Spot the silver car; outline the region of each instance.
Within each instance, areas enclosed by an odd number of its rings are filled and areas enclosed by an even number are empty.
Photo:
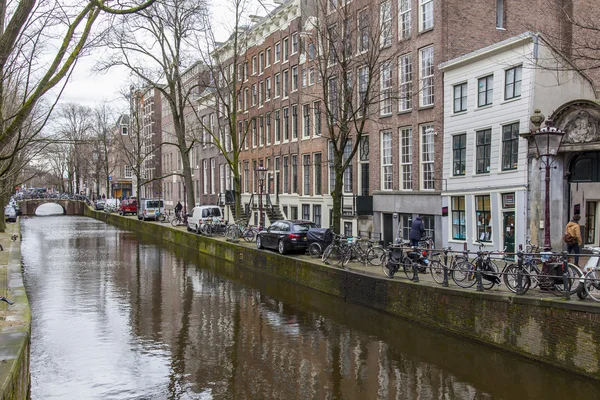
[[[16,222],[17,216],[15,208],[11,206],[6,206],[4,210],[5,220],[9,222]]]

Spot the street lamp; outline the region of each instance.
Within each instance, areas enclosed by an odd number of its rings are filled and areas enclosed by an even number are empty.
[[[262,229],[264,227],[263,208],[262,196],[263,194],[263,187],[266,175],[267,169],[261,165],[256,168],[256,175],[258,179],[259,187],[259,229]]]
[[[551,251],[550,224],[550,172],[551,168],[557,168],[553,164],[554,158],[557,154],[563,139],[564,132],[555,127],[552,119],[548,118],[545,122],[545,127],[540,128],[542,122],[545,118],[537,108],[530,119],[536,128],[532,133],[537,149],[537,153],[545,167],[545,202],[544,225],[544,247],[546,251]]]

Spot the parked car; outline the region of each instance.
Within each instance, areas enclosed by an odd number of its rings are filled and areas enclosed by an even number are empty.
[[[22,211],[19,205],[17,203],[14,207],[17,216],[21,216],[22,215]]]
[[[104,199],[100,199],[95,202],[95,209],[98,210],[104,210],[104,208],[106,201]]]
[[[219,206],[215,205],[206,205],[194,207],[188,215],[188,225],[187,227],[188,231],[194,231],[200,234],[200,228],[202,224],[211,220],[217,219],[221,221],[223,220],[223,215]]]
[[[316,224],[310,221],[300,220],[281,220],[275,222],[265,230],[258,233],[256,240],[256,245],[258,249],[267,248],[278,250],[280,254],[284,254],[290,251],[300,250],[305,251],[308,245],[307,234],[308,230],[312,228],[317,228]]]
[[[110,198],[112,199],[106,199],[105,202],[104,207],[104,211],[108,213],[114,212],[118,212],[119,210],[120,204],[120,200],[115,198]]]
[[[133,214],[137,214],[137,200],[135,199],[128,199],[121,201],[119,212],[120,215]]]
[[[6,206],[4,210],[5,220],[9,222],[16,222],[17,217],[16,210],[11,206]]]
[[[148,220],[146,219],[156,220],[158,215],[164,213],[164,204],[162,199],[151,198],[149,199],[141,199],[137,205],[137,214],[139,220]]]

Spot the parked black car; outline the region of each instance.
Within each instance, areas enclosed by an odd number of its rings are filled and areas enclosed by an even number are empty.
[[[308,230],[312,228],[317,228],[316,224],[310,221],[298,220],[281,220],[273,223],[269,228],[258,233],[256,240],[256,245],[258,249],[267,248],[278,250],[282,254],[292,251],[300,250],[305,251],[308,245],[307,234]]]

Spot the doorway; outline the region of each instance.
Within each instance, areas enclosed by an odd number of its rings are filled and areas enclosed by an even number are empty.
[[[385,245],[389,244],[394,242],[393,223],[393,214],[389,214],[383,213],[382,216],[383,222],[382,220],[383,226],[383,240]]]
[[[503,212],[503,240],[506,253],[515,253],[515,214],[514,210],[509,212]]]

